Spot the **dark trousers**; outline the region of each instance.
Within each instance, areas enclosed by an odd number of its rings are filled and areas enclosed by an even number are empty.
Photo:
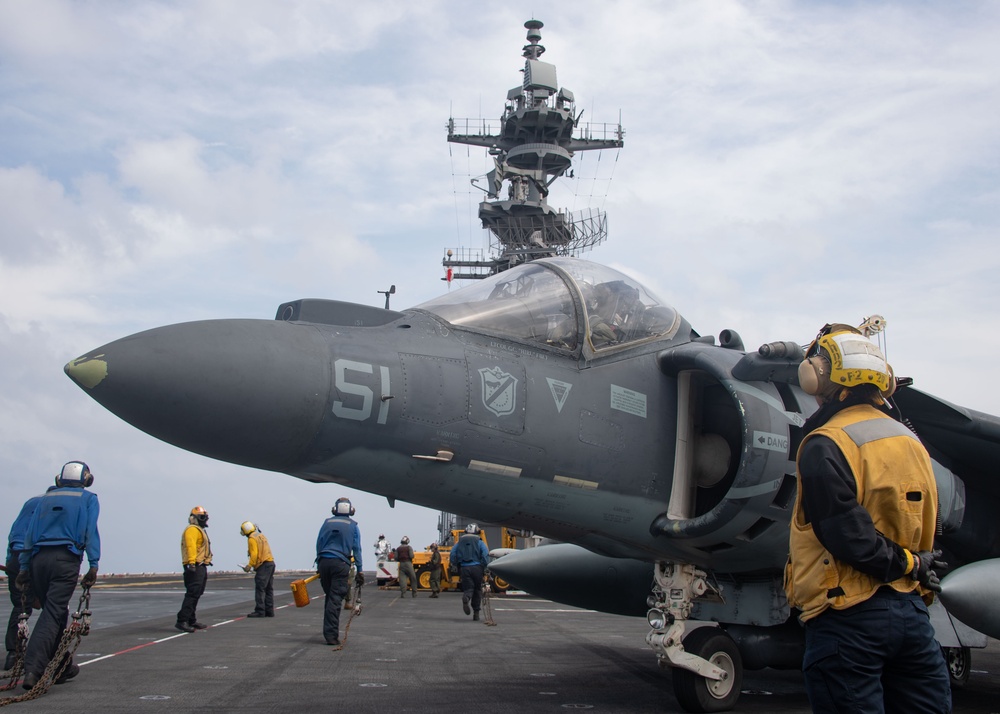
[[[350,564],[338,558],[320,558],[318,565],[321,585],[325,595],[323,633],[325,640],[329,643],[339,640],[339,623],[343,600],[349,589],[348,581],[351,568]]]
[[[275,569],[275,565],[273,561],[267,561],[257,566],[255,574],[255,612],[260,614],[273,615],[274,611],[273,588],[273,576]]]
[[[463,602],[471,602],[471,607],[474,612],[480,611],[483,591],[483,586],[484,566],[478,565],[462,565],[460,571],[460,580],[463,593]]]
[[[186,590],[182,605],[177,617],[177,623],[193,624],[197,621],[196,614],[197,603],[205,590],[207,582],[207,566],[203,564],[198,564],[193,571],[185,568],[183,577]]]
[[[432,568],[430,572],[430,588],[433,594],[438,594],[441,590],[442,567],[439,565]]]
[[[55,653],[68,620],[69,604],[77,583],[82,556],[73,553],[65,546],[43,546],[32,558],[30,566],[32,589],[43,606],[28,643],[25,658],[25,672],[41,675]]]
[[[940,647],[935,640],[926,605],[915,593],[902,594],[884,587],[867,601],[841,611],[829,609],[805,623],[806,645],[803,669],[808,697],[814,712],[847,713],[867,713],[898,712],[908,714],[951,712],[951,694],[949,676]]]
[[[11,555],[6,561],[7,579],[10,600],[13,606],[10,614],[5,637],[5,648],[8,653],[12,653],[16,650],[17,642],[17,630],[20,614],[24,611],[30,616],[32,612],[31,604],[34,598],[33,592],[29,590],[27,594],[25,610],[22,610],[22,594],[15,582],[20,569],[19,558],[20,551],[13,551]]]

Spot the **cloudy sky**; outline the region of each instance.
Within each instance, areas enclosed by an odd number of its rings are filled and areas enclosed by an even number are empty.
[[[484,152],[445,143],[448,116],[498,119],[508,89],[520,84],[525,19],[541,19],[545,55],[590,121],[624,123],[625,149],[583,158],[576,180],[552,202],[572,209],[594,204],[608,212],[611,239],[587,256],[637,276],[705,335],[736,328],[749,348],[778,338],[807,342],[824,321],[857,322],[875,312],[888,318],[887,352],[897,371],[933,394],[976,410],[1000,413],[1000,387],[988,378],[1000,348],[996,314],[1000,285],[1000,4],[989,2],[519,2],[496,3],[203,0],[199,2],[0,0],[0,529],[5,532],[24,499],[44,490],[65,460],[86,459],[98,477],[105,572],[177,571],[181,531],[194,504],[208,508],[217,568],[246,561],[240,521],[254,519],[270,537],[280,569],[310,567],[316,532],[338,495],[354,497],[368,556],[378,532],[424,545],[435,538],[437,512],[366,494],[210,461],[158,442],[105,412],[61,372],[66,361],[119,337],[167,323],[224,317],[272,318],[279,302],[319,296],[381,306],[379,291],[396,284],[392,308],[413,306],[445,291],[440,261],[445,248],[484,248],[468,178],[485,171]]]

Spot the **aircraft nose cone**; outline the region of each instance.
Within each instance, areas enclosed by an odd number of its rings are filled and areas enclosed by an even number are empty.
[[[312,327],[277,321],[251,320],[217,320],[178,324],[149,330],[112,342],[68,363],[63,371],[99,403],[125,421],[155,437],[195,453],[246,466],[279,471],[291,470],[319,429],[330,390],[330,348]]]

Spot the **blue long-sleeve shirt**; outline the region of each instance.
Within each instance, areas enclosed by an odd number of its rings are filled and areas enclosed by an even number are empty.
[[[41,496],[26,530],[23,549],[19,557],[22,568],[27,568],[33,555],[43,546],[66,545],[71,552],[82,555],[85,551],[91,567],[97,567],[100,559],[101,547],[98,529],[99,503],[96,494],[79,487],[54,488]]]
[[[12,525],[9,533],[7,554],[8,560],[13,552],[17,552],[24,549],[24,544],[25,536],[32,515],[42,497],[39,495],[30,498],[26,501]]]
[[[316,548],[317,554],[317,560],[324,558],[338,558],[350,564],[352,552],[358,572],[362,571],[362,551],[360,530],[358,524],[347,516],[333,516],[324,522],[318,535]]]
[[[478,536],[471,534],[466,534],[461,537],[451,550],[450,557],[450,563],[456,563],[460,566],[481,565],[485,567],[489,564],[489,553],[487,547]]]

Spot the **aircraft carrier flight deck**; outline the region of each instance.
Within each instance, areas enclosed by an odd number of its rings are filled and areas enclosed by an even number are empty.
[[[76,652],[81,674],[36,700],[11,704],[4,709],[37,713],[79,711],[126,712],[305,712],[334,709],[363,712],[551,712],[579,709],[601,712],[681,712],[673,693],[669,671],[660,671],[644,638],[649,626],[643,620],[568,607],[526,595],[492,596],[490,603],[494,627],[463,614],[459,592],[445,592],[435,600],[422,591],[416,599],[369,583],[362,590],[362,612],[353,618],[344,610],[340,631],[350,621],[343,650],[326,646],[321,633],[322,593],[317,582],[310,584],[311,604],[296,608],[288,585],[302,574],[283,573],[275,577],[276,618],[246,619],[253,600],[253,576],[212,574],[199,606],[199,620],[210,627],[188,635],[173,628],[183,594],[181,575],[101,578],[91,592],[92,625]],[[736,712],[810,712],[799,671],[746,671]],[[954,692],[954,712],[1000,712],[1000,649],[993,640],[986,650],[973,650],[973,670],[965,688]],[[25,693],[19,688],[0,693],[0,702]],[[5,622],[11,606],[5,595],[0,608]],[[77,608],[79,588],[69,610]]]

